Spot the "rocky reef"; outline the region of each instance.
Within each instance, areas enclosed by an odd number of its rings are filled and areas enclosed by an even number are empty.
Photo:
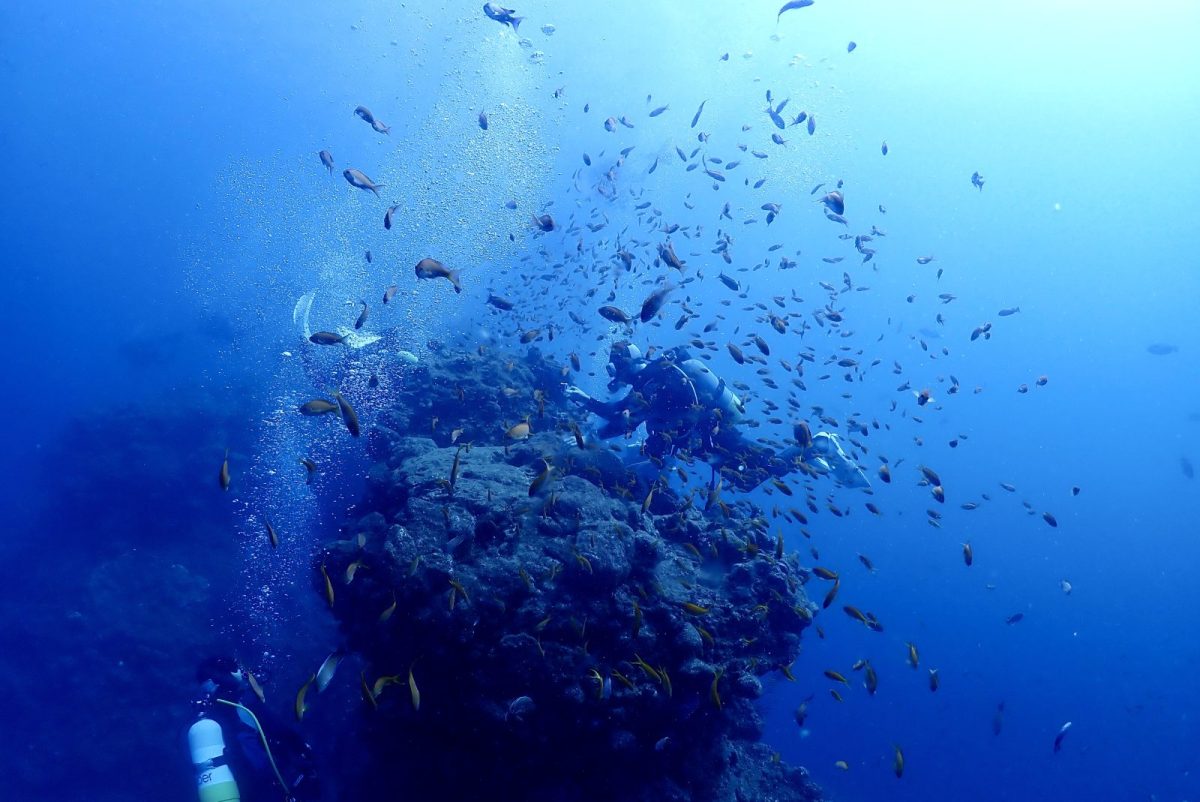
[[[407,798],[518,798],[536,800],[819,800],[803,769],[784,764],[758,741],[762,724],[755,707],[764,675],[791,667],[814,609],[802,589],[808,575],[767,531],[765,517],[747,501],[724,502],[704,487],[688,494],[673,470],[649,489],[617,456],[626,444],[589,443],[576,435],[583,416],[562,394],[563,367],[533,350],[523,357],[437,350],[408,374],[395,404],[371,431],[372,466],[360,514],[316,560],[313,589],[329,600],[351,648],[370,666],[361,678],[364,722],[373,751],[370,785],[403,788]]]

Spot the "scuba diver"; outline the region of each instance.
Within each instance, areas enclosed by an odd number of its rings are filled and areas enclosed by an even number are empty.
[[[653,359],[645,359],[635,345],[622,340],[612,345],[607,370],[611,380],[607,387],[613,394],[628,386],[628,392],[620,399],[606,403],[593,398],[576,386],[567,386],[566,395],[605,421],[597,434],[602,440],[633,433],[643,423],[646,427],[646,438],[638,452],[660,469],[669,455],[693,456],[707,461],[714,471],[714,484],[718,473],[742,491],[752,490],[768,478],[781,478],[797,470],[831,477],[842,486],[862,489],[871,486],[862,471],[843,451],[836,435],[824,432],[812,433],[803,421],[794,428],[795,444],[779,452],[744,437],[737,424],[744,418],[744,406],[735,393],[704,364],[682,347],[674,348]]]
[[[254,693],[247,674],[231,658],[213,657],[202,662],[197,671],[197,681],[201,683],[201,698],[196,701],[200,717],[188,729],[188,744],[196,774],[200,802],[240,802],[244,788],[247,802],[278,799],[281,790],[287,802],[315,802],[322,799],[321,785],[311,748],[291,725],[270,713]]]

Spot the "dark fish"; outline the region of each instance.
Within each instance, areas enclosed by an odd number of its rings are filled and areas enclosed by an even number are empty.
[[[380,133],[390,134],[390,127],[375,118],[371,111],[364,106],[358,106],[355,110],[355,114],[365,121],[369,123],[374,130]]]
[[[378,196],[378,188],[385,186],[385,184],[376,184],[372,180],[359,170],[352,168],[348,168],[342,172],[346,180],[354,187],[365,190],[371,191]]]
[[[525,18],[516,16],[516,11],[512,9],[507,9],[495,3],[488,2],[484,4],[483,11],[487,17],[503,24],[510,25],[516,33],[520,23]]]
[[[984,185],[985,181],[982,175],[977,171],[971,175],[971,184],[981,191]]]
[[[840,191],[835,190],[826,194],[821,200],[830,211],[837,215],[843,215],[845,210],[844,203],[844,197]]]
[[[582,159],[586,166],[591,166],[592,162],[591,157],[586,153],[582,153]]]
[[[222,490],[227,492],[230,487],[231,481],[229,462],[229,450],[227,447],[219,473],[219,485]]]
[[[673,247],[672,243],[668,241],[664,244],[658,245],[658,253],[663,262],[669,266],[682,272],[684,268],[684,264],[675,253]]]
[[[640,315],[640,319],[643,323],[648,322],[655,317],[665,302],[668,295],[675,287],[668,283],[653,291],[645,300],[641,308]]]
[[[815,115],[810,114],[808,117],[807,122],[806,130],[809,135],[813,135],[815,132]]]
[[[852,52],[856,49],[857,45],[855,41],[850,41],[847,46],[847,51],[848,53]],[[886,148],[883,154],[886,155]]]
[[[489,123],[488,118],[486,111],[480,111],[478,118],[478,124],[481,129],[487,131]]]
[[[354,324],[354,328],[357,330],[362,328],[368,318],[369,310],[367,302],[359,300],[363,307],[360,314]]]
[[[1147,346],[1146,350],[1151,354],[1156,355],[1169,355],[1178,352],[1179,348],[1173,344],[1161,343],[1155,343]]]
[[[604,127],[606,131],[610,132],[614,132],[617,125],[617,121],[614,117],[610,116],[604,122]]]
[[[1057,528],[1058,523],[1055,517],[1052,513],[1048,512],[1044,512],[1042,516],[1044,521],[1051,527]]]
[[[1013,625],[1018,623],[1023,620],[1024,616],[1023,613],[1016,613],[1006,618],[1005,623],[1009,625]]]
[[[784,12],[811,6],[814,4],[814,0],[789,0],[789,2],[785,3],[780,9],[777,15],[777,22]]]
[[[388,304],[398,291],[398,285],[391,285],[386,289],[382,299],[384,304]]]
[[[487,301],[488,304],[504,311],[511,311],[514,307],[514,303],[508,299],[489,293]]]
[[[365,261],[369,264],[373,263],[373,255],[371,249],[366,249],[364,255]]]
[[[346,338],[344,335],[339,335],[332,332],[322,331],[318,331],[309,336],[309,342],[319,345],[333,345],[342,344]]]
[[[884,156],[888,155],[889,148],[885,139],[881,145],[881,154]]]
[[[557,228],[557,224],[552,216],[548,214],[544,214],[539,216],[533,216],[533,224],[540,230],[544,232],[552,232]]]
[[[598,311],[601,316],[608,320],[618,323],[627,324],[631,322],[632,318],[622,310],[615,306],[608,305],[601,307]]]
[[[1021,311],[1019,306],[1014,307],[999,310],[997,314],[1003,317],[1010,316],[1020,312]]]
[[[317,416],[338,411],[338,407],[336,403],[327,401],[323,399],[313,399],[299,406],[298,410],[302,415],[309,416]]]
[[[415,272],[418,279],[425,279],[446,278],[453,286],[456,293],[461,293],[462,289],[460,281],[460,271],[450,269],[438,261],[431,258],[424,258],[416,264]]]
[[[351,435],[356,438],[360,436],[360,425],[355,411],[348,401],[343,397],[339,391],[334,391],[334,395],[339,407],[344,424]]]
[[[719,280],[728,288],[736,292],[740,291],[740,283],[722,272],[719,275]]]
[[[653,110],[649,113],[649,117],[655,117],[659,116],[669,109],[669,105],[664,105]]]
[[[393,216],[395,212],[399,207],[399,204],[390,205],[385,213],[384,222],[384,226],[385,230],[390,230],[393,225]]]
[[[708,100],[703,100],[692,119],[690,128],[695,128],[707,101]]]
[[[741,365],[745,364],[745,358],[740,348],[736,345],[732,343],[727,343],[727,349],[734,361]]]
[[[326,167],[330,174],[332,174],[334,168],[334,164],[332,154],[327,150],[321,150],[318,154],[321,163]]]

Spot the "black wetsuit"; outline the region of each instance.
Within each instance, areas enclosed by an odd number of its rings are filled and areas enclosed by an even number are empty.
[[[676,348],[647,363],[629,379],[630,389],[623,398],[608,403],[589,398],[585,405],[588,410],[606,421],[597,434],[604,439],[630,434],[642,424],[646,425],[645,455],[660,465],[667,456],[678,454],[703,459],[731,483],[743,490],[752,489],[771,476],[783,476],[796,466],[772,449],[744,438],[737,424],[742,412],[740,402],[712,372],[683,348]]]

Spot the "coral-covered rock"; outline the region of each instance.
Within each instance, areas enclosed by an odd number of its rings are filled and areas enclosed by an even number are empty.
[[[584,444],[566,433],[576,412],[556,393],[540,391],[557,368],[535,356],[519,364],[489,357],[445,354],[431,361],[374,437],[378,462],[370,472],[366,510],[320,558],[337,585],[334,609],[350,645],[373,669],[363,677],[364,709],[387,763],[377,771],[403,778],[406,786],[457,799],[516,787],[526,799],[810,800],[819,796],[801,771],[773,762],[756,740],[762,727],[752,702],[763,693],[760,677],[794,661],[813,609],[803,593],[804,574],[793,557],[778,554],[760,513],[747,503],[713,505],[707,514],[661,482],[653,504],[630,490],[640,486],[604,445]],[[505,434],[513,424],[528,417],[533,434],[519,442]]]

